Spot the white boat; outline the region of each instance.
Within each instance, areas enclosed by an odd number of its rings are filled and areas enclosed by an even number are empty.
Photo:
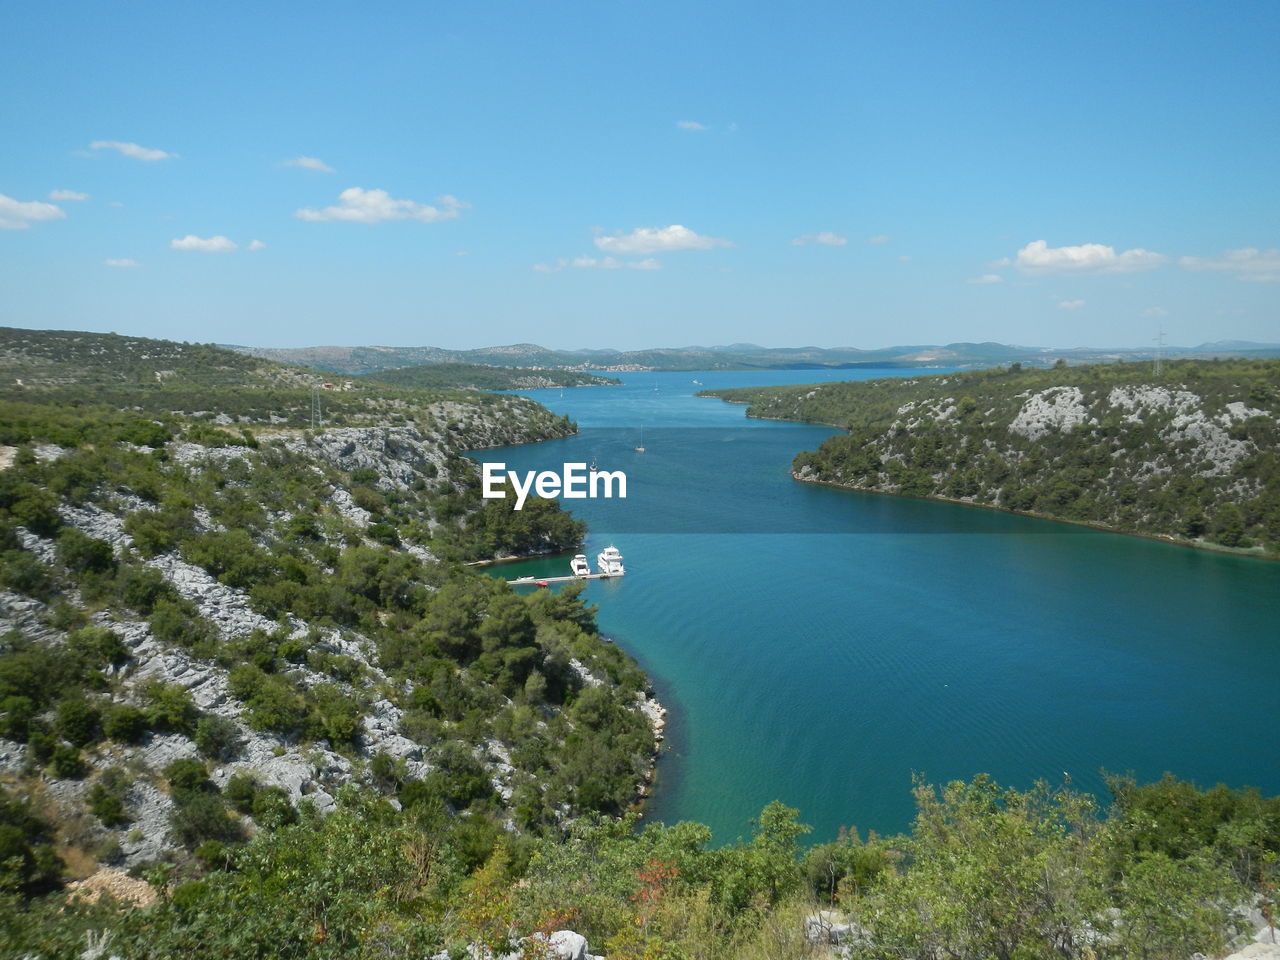
[[[625,572],[622,555],[616,547],[611,545],[597,555],[598,575],[607,577],[618,576],[623,576]]]
[[[643,426],[640,429],[640,444],[635,447],[635,451],[639,453],[644,453],[645,449],[643,441]]]
[[[574,576],[583,577],[590,575],[590,569],[588,560],[586,555],[580,554],[574,556],[571,561],[571,571]]]

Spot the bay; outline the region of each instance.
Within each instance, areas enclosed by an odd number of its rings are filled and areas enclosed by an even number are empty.
[[[587,584],[602,629],[642,663],[672,715],[648,819],[707,822],[721,843],[750,832],[749,820],[774,798],[800,809],[817,842],[832,839],[842,826],[891,833],[908,827],[913,811],[910,789],[916,774],[936,783],[986,772],[1012,787],[1043,779],[1106,795],[1102,769],[1155,779],[1168,770],[1183,778],[1280,792],[1280,766],[1273,736],[1280,718],[1280,565],[973,508],[817,487],[790,479],[790,459],[834,433],[830,428],[744,419],[744,408],[693,396],[698,389],[908,375],[911,370],[623,373],[623,387],[520,391],[582,425],[582,437],[472,454],[517,469],[546,469],[603,456],[601,468],[627,470],[628,499],[563,501],[590,525],[588,556],[614,542],[626,556],[626,578]],[[567,575],[567,556],[490,567],[494,576]],[[671,517],[703,519],[702,528]]]

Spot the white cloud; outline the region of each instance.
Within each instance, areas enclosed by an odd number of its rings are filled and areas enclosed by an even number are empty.
[[[257,252],[266,249],[267,245],[260,240],[254,239],[247,245],[246,249],[250,252]]]
[[[83,201],[89,199],[88,194],[70,190],[60,189],[55,189],[48,194],[49,199],[55,201]]]
[[[32,222],[53,220],[65,218],[66,214],[56,205],[39,201],[19,201],[0,193],[0,229],[7,230],[27,229]]]
[[[1145,318],[1162,318],[1169,316],[1169,311],[1164,308],[1157,306],[1153,306],[1143,310],[1141,316]]]
[[[911,262],[913,258],[909,255],[900,255],[897,259],[901,262]]]
[[[116,150],[125,156],[144,161],[151,162],[174,158],[179,155],[156,149],[146,148],[131,142],[101,141],[94,141],[89,145],[93,150],[110,149]]]
[[[439,207],[420,204],[410,200],[397,200],[381,189],[366,190],[359,187],[353,187],[340,192],[338,205],[320,209],[304,208],[295,212],[295,217],[311,222],[344,221],[371,224],[396,220],[414,220],[428,223],[457,218],[461,210],[470,206],[449,194],[438,198]]]
[[[701,132],[710,129],[705,125],[696,121],[686,120],[679,120],[675,125],[682,130],[694,132]]]
[[[1185,256],[1178,261],[1183,268],[1198,271],[1215,271],[1233,273],[1238,280],[1253,282],[1280,282],[1280,249],[1259,250],[1253,247],[1225,251],[1219,258],[1204,258]]]
[[[141,264],[130,258],[109,258],[103,261],[105,266],[116,268],[137,268]]]
[[[965,283],[977,285],[984,285],[997,284],[1003,282],[1003,278],[999,275],[995,274],[985,274],[978,277],[968,279]]]
[[[608,253],[643,255],[656,253],[711,249],[717,247],[733,247],[730,240],[701,236],[678,223],[667,227],[637,228],[628,234],[618,233],[611,236],[599,236],[593,241],[597,248]]]
[[[1081,308],[1085,305],[1085,301],[1081,299],[1074,300],[1065,300],[1058,303],[1058,309],[1073,310]]]
[[[800,246],[811,244],[816,244],[828,246],[845,246],[848,242],[847,237],[828,231],[823,231],[817,233],[807,234],[797,237],[791,241],[791,245]]]
[[[615,270],[624,269],[648,271],[661,269],[661,264],[652,257],[637,261],[627,261],[608,256],[601,258],[586,256],[580,256],[575,258],[559,258],[554,264],[540,263],[534,265],[533,270],[542,273],[555,273],[565,269],[596,269]]]
[[[117,208],[122,208],[126,205],[119,201],[112,201],[108,204],[112,207]]]
[[[192,235],[178,239],[173,239],[170,244],[171,248],[176,250],[193,251],[208,253],[224,253],[236,250],[238,245],[225,236],[219,235],[205,239]]]
[[[1021,271],[1032,274],[1082,273],[1115,274],[1135,272],[1155,268],[1167,259],[1161,254],[1137,248],[1117,253],[1113,247],[1096,243],[1050,248],[1044,240],[1030,242],[1017,253],[1014,263]],[[1008,260],[999,262],[999,265],[1008,265]]]
[[[892,238],[888,235],[881,234],[879,235],[875,235],[867,238],[867,243],[874,245],[883,245],[889,243]]]
[[[297,167],[314,171],[325,173],[334,173],[335,170],[319,159],[311,157],[300,156],[284,162],[285,166]]]

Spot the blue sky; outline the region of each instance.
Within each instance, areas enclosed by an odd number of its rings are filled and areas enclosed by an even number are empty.
[[[367,343],[461,347],[528,341],[555,347],[634,347],[732,343],[876,346],[986,339],[1046,346],[1148,345],[1161,325],[1170,343],[1280,338],[1280,8],[1270,0],[1219,5],[1181,3],[669,3],[665,2],[357,4],[10,3],[1,7],[0,325],[79,329],[270,346]]]

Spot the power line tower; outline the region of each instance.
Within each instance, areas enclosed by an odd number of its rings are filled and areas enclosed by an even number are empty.
[[[320,395],[320,386],[317,384],[313,384],[311,403],[311,416],[310,414],[311,428],[315,431],[322,423],[322,411]]]
[[[1159,379],[1162,374],[1162,347],[1164,346],[1165,336],[1162,326],[1158,326],[1158,333],[1154,340],[1155,344],[1154,363],[1154,376]]]

